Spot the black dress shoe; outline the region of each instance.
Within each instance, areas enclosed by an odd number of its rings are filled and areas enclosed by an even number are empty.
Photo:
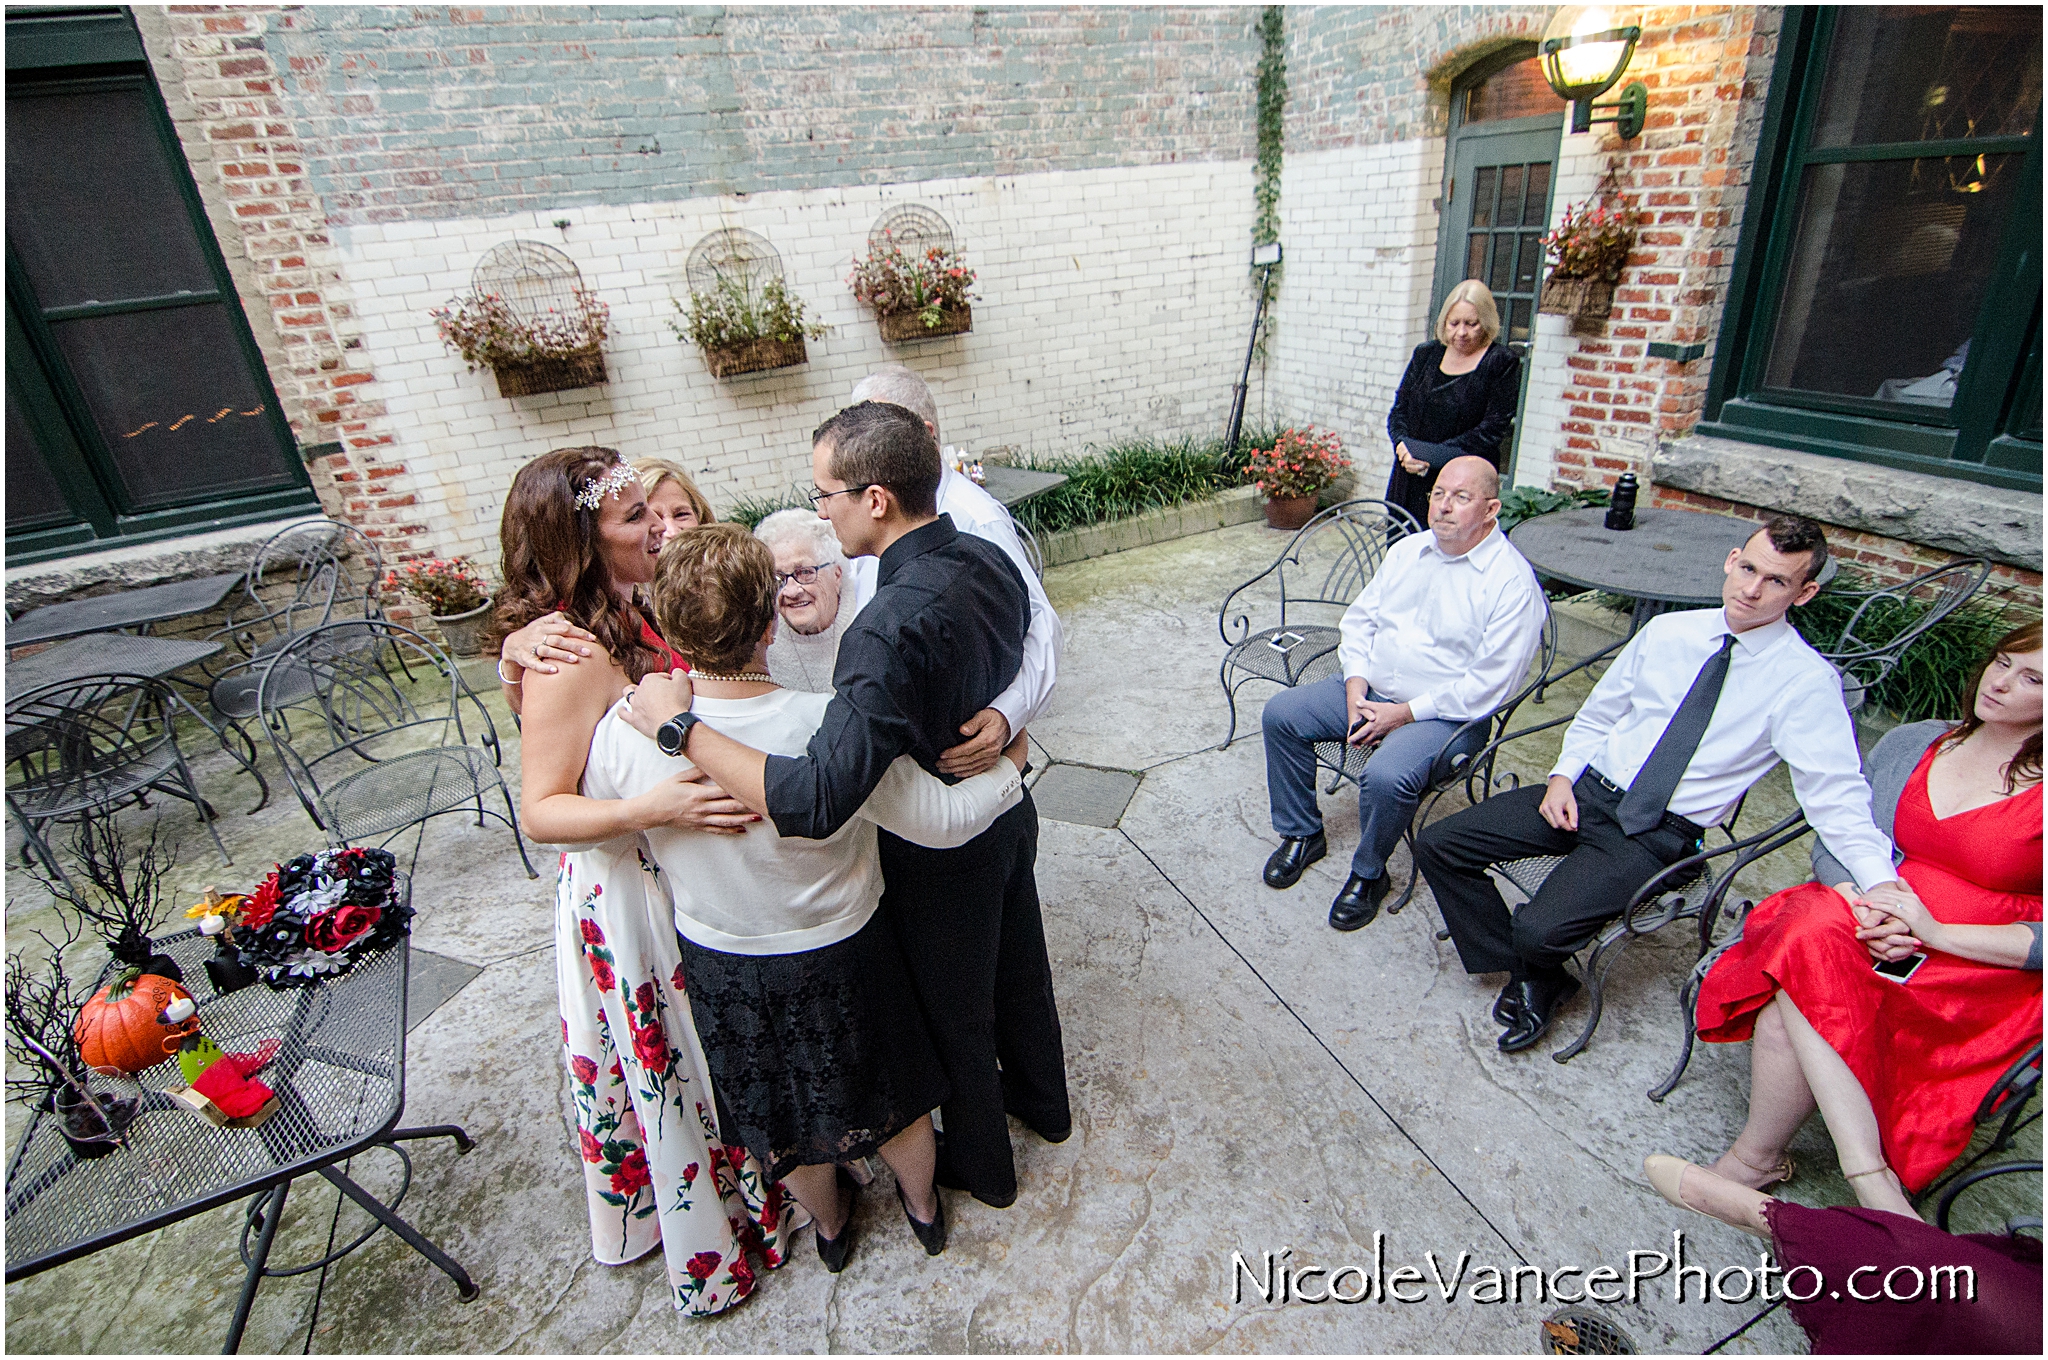
[[[934,1219],[930,1223],[921,1222],[911,1212],[899,1182],[895,1189],[906,1218],[916,1238],[924,1247],[928,1256],[935,1256],[944,1252],[947,1242],[947,1225],[942,1198],[935,1189],[933,1197],[936,1208]]]
[[[1333,901],[1328,924],[1340,931],[1356,930],[1372,921],[1377,915],[1389,885],[1389,879],[1385,874],[1369,879],[1353,872],[1348,878],[1343,888]]]
[[[947,1152],[944,1131],[936,1131],[937,1152],[934,1179],[935,1186],[970,1193],[977,1200],[993,1208],[1006,1209],[1016,1202],[1018,1192],[1013,1184],[1007,1196],[992,1195],[971,1187],[962,1174],[955,1169]]]
[[[844,1168],[838,1168],[837,1183],[846,1193],[847,1215],[837,1238],[827,1238],[820,1229],[813,1227],[819,1257],[830,1273],[838,1273],[843,1270],[849,1258],[854,1239],[854,1211],[857,1206],[858,1186]]]
[[[1327,850],[1325,835],[1320,831],[1306,837],[1283,837],[1279,848],[1274,851],[1266,863],[1263,874],[1265,883],[1277,889],[1285,889],[1294,886],[1307,866],[1325,857]]]
[[[1500,992],[1492,1008],[1491,1015],[1495,1022],[1505,1027],[1512,1025],[1516,1016],[1520,1013],[1521,1002],[1516,990],[1516,984],[1511,980]]]
[[[1579,990],[1579,982],[1566,973],[1557,981],[1538,979],[1511,983],[1509,990],[1513,1004],[1518,1008],[1498,1042],[1499,1050],[1506,1054],[1522,1051],[1538,1044],[1548,1031],[1558,1008]]]

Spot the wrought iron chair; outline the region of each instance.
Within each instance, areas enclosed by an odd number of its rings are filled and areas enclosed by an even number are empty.
[[[511,793],[498,769],[503,752],[488,711],[443,651],[425,637],[387,620],[331,623],[291,639],[268,659],[261,673],[257,708],[276,754],[305,810],[336,846],[394,834],[438,816],[459,811],[495,818],[510,828],[529,877],[538,877],[527,855]],[[493,789],[505,799],[503,814],[486,806],[483,795]]]
[[[1337,621],[1378,569],[1390,544],[1420,527],[1403,508],[1377,499],[1354,499],[1323,510],[1296,532],[1271,565],[1227,593],[1218,612],[1218,629],[1227,649],[1218,672],[1231,715],[1224,750],[1235,738],[1237,691],[1255,679],[1290,687],[1329,673],[1327,668],[1310,676],[1311,666],[1336,652],[1340,639]],[[1276,622],[1255,629],[1250,611],[1278,605]]]
[[[243,589],[243,600],[230,610],[226,624],[211,636],[229,645],[226,664],[210,668],[209,700],[215,713],[241,731],[240,724],[257,715],[257,694],[267,661],[296,637],[312,629],[342,619],[382,619],[380,592],[384,573],[381,553],[374,541],[356,527],[332,520],[317,520],[288,527],[266,541],[255,553]]]
[[[1506,730],[1522,703],[1544,686],[1556,658],[1556,624],[1547,599],[1538,650],[1526,682],[1490,713],[1465,721],[1444,743],[1432,764],[1427,785],[1402,839],[1410,851],[1410,868],[1403,892],[1384,908],[1389,915],[1398,913],[1413,898],[1420,871],[1413,858],[1415,829],[1425,824],[1442,796],[1463,785],[1471,802],[1482,801],[1493,778],[1492,769]],[[1317,767],[1330,772],[1324,793],[1332,793],[1345,781],[1355,785],[1364,775],[1373,751],[1341,741],[1323,741],[1312,744]],[[1338,672],[1337,652],[1331,650],[1305,668],[1299,683],[1314,683]],[[1486,732],[1486,741],[1478,753],[1454,751],[1476,731]]]
[[[1042,545],[1033,530],[1021,520],[1013,519],[1013,524],[1026,557],[1035,575],[1042,581],[1045,568]]]
[[[1860,601],[1836,638],[1815,648],[1842,673],[1845,703],[1852,714],[1859,711],[1869,691],[1883,683],[1914,643],[1973,596],[1987,579],[1992,565],[1981,557],[1962,558],[1901,583],[1864,592],[1842,592],[1842,596]],[[1871,640],[1904,615],[1911,620],[1881,642]]]
[[[6,755],[12,769],[5,800],[25,833],[24,858],[36,855],[61,882],[67,877],[49,846],[44,829],[50,824],[146,803],[153,790],[194,804],[225,864],[233,864],[214,824],[218,814],[200,793],[178,739],[177,722],[182,715],[215,735],[229,755],[256,777],[267,799],[267,787],[259,771],[165,680],[141,676],[107,675],[58,682],[9,699],[6,709]]]
[[[1958,1198],[1973,1186],[2001,1175],[2042,1172],[2040,1160],[2012,1162],[1985,1167],[1979,1165],[1987,1158],[2008,1150],[2019,1131],[2038,1122],[2042,1116],[2036,1100],[2042,1075],[2042,1045],[2036,1044],[2006,1070],[1984,1095],[1972,1121],[1980,1129],[1996,1123],[1999,1127],[1986,1146],[1959,1162],[1915,1197],[1916,1206],[1938,1196],[1936,1225],[1948,1232],[1951,1211]],[[2004,1228],[2011,1234],[2030,1229],[2039,1235],[2044,1222],[2038,1213],[2008,1220]],[[2038,1193],[2031,1200],[2038,1207]]]

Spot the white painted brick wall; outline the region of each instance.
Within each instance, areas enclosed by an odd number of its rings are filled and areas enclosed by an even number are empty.
[[[1043,452],[1080,452],[1084,444],[1135,434],[1222,433],[1252,300],[1245,262],[1252,208],[1249,163],[1205,163],[951,180],[524,213],[489,219],[336,227],[332,249],[376,383],[357,389],[363,401],[383,400],[396,446],[378,457],[407,464],[433,550],[495,562],[502,499],[517,467],[551,447],[605,443],[630,456],[673,456],[690,469],[714,506],[808,481],[809,431],[843,404],[855,381],[884,362],[906,362],[934,385],[946,440],[976,449],[1005,444]],[[613,312],[606,387],[530,398],[502,399],[488,370],[472,374],[440,344],[428,311],[467,288],[473,264],[490,247],[515,236],[562,247]],[[760,232],[780,251],[789,285],[831,329],[802,368],[720,382],[667,327],[671,297],[685,298],[684,260],[704,234],[729,225]],[[921,201],[946,216],[980,281],[971,335],[888,347],[843,282],[874,221],[889,205]]]

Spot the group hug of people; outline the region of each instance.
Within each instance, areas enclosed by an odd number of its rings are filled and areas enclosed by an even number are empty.
[[[1707,1167],[1655,1153],[1644,1172],[1664,1198],[1774,1241],[1782,1264],[1956,1258],[1910,1202],[1967,1147],[1980,1100],[2042,1035],[2042,629],[2038,618],[2000,637],[1961,700],[1960,722],[1915,722],[1890,731],[1863,762],[1837,672],[1791,627],[1786,613],[1816,596],[1829,549],[1819,524],[1784,514],[1768,520],[1725,560],[1721,608],[1655,616],[1620,651],[1575,714],[1545,784],[1495,795],[1418,830],[1413,854],[1468,974],[1506,976],[1491,1010],[1502,1054],[1534,1048],[1580,983],[1565,965],[1659,870],[1697,853],[1752,786],[1782,760],[1815,838],[1812,882],[1762,901],[1703,979],[1695,1015],[1702,1040],[1751,1043],[1751,1110],[1739,1137]],[[1498,310],[1484,285],[1466,280],[1445,299],[1434,342],[1417,347],[1387,426],[1396,457],[1386,500],[1410,509],[1428,530],[1399,538],[1341,621],[1341,674],[1274,695],[1262,717],[1274,849],[1262,872],[1269,887],[1288,890],[1328,850],[1314,788],[1316,741],[1373,747],[1358,784],[1360,839],[1327,920],[1340,932],[1375,920],[1389,885],[1387,865],[1436,769],[1484,744],[1487,716],[1526,680],[1547,612],[1536,574],[1499,529],[1498,446],[1513,411],[1519,359],[1498,340]],[[2038,1247],[2024,1270],[1982,1243],[1971,1260],[2024,1308],[1948,1309],[1919,1332],[1892,1315],[1886,1344],[1851,1349],[2010,1347],[2012,1320],[2031,1316],[2032,1350],[2040,1340]],[[1829,1217],[1766,1194],[1796,1174],[1787,1145],[1818,1108],[1861,1209]],[[1487,866],[1543,855],[1562,860],[1531,898],[1511,912]],[[1876,1313],[1853,1305],[1840,1317],[1852,1338],[1875,1337]],[[1831,1308],[1825,1300],[1793,1309],[1802,1322]]]
[[[557,448],[517,472],[502,516],[503,586],[495,616],[500,682],[522,725],[522,812],[536,839],[564,846],[557,901],[557,990],[596,1260],[621,1264],[662,1248],[676,1307],[702,1317],[741,1303],[756,1286],[754,1258],[777,1267],[806,1217],[826,1268],[841,1271],[854,1248],[853,1209],[875,1155],[889,1167],[909,1233],[933,1256],[947,1245],[942,1185],[1003,1208],[1019,1193],[1008,1115],[1053,1144],[1072,1131],[1060,1030],[1035,881],[1037,815],[1024,784],[1030,723],[1055,684],[1063,636],[1004,507],[944,461],[932,393],[912,371],[894,366],[872,374],[813,436],[813,512],[781,511],[752,532],[719,522],[682,468],[597,447]]]

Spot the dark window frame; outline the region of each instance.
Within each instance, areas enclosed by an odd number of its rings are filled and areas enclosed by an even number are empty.
[[[1833,6],[1786,9],[1738,244],[1699,433],[2037,492],[2043,487],[2040,403],[2041,251],[2041,122],[2038,114],[2031,136],[1823,148],[1807,145],[1825,81],[1825,60],[1837,16]],[[2019,153],[2014,203],[1987,294],[1973,326],[1971,352],[1949,411],[1896,409],[1886,402],[1770,388],[1763,379],[1779,300],[1796,237],[1799,185],[1806,169],[1816,164],[1958,154],[1966,145],[1970,153]]]
[[[314,513],[322,508],[262,357],[130,14],[123,10],[56,13],[13,10],[7,16],[7,79],[11,91],[26,82],[39,89],[119,87],[139,90],[213,280],[213,290],[162,301],[170,305],[220,305],[248,374],[266,400],[265,422],[283,457],[278,477],[232,496],[201,487],[167,505],[127,511],[115,460],[45,321],[45,317],[134,310],[151,302],[135,298],[114,306],[42,307],[9,245],[6,266],[8,388],[23,418],[35,433],[37,448],[7,450],[10,457],[41,458],[63,495],[70,517],[56,524],[48,516],[6,534],[6,561],[11,564],[49,560],[102,548]]]

